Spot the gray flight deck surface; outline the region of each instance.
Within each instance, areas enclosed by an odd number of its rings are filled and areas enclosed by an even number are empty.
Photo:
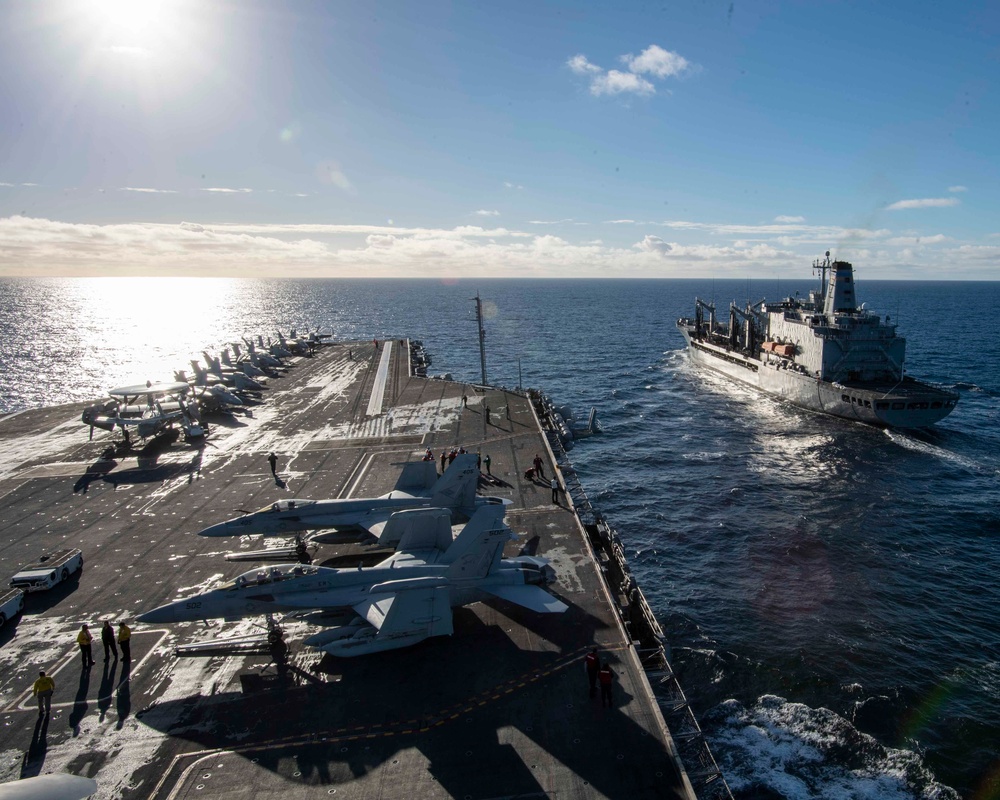
[[[553,506],[548,483],[531,483],[522,476],[540,453],[549,479],[553,460],[528,399],[505,391],[409,376],[407,345],[396,341],[385,377],[380,414],[369,407],[382,353],[357,342],[326,345],[273,379],[251,416],[209,417],[211,435],[200,449],[180,441],[139,454],[108,451],[113,437],[98,430],[91,442],[79,421],[82,404],[35,410],[0,418],[0,580],[48,550],[77,546],[84,551],[84,570],[50,591],[28,595],[25,612],[0,630],[0,781],[64,770],[96,778],[100,797],[151,798],[307,798],[688,797],[660,712],[614,609],[583,531],[565,499]],[[195,531],[281,498],[374,497],[392,490],[402,462],[419,460],[426,446],[436,454],[455,445],[490,455],[496,484],[481,483],[480,492],[512,499],[506,521],[520,537],[505,550],[512,556],[530,536],[540,536],[539,555],[550,557],[559,577],[551,589],[571,607],[565,614],[540,615],[498,600],[455,609],[453,636],[429,639],[414,647],[350,659],[336,659],[303,646],[300,639],[317,629],[303,620],[282,622],[291,653],[288,680],[280,682],[267,655],[177,658],[174,648],[194,641],[259,632],[259,621],[193,623],[159,627],[135,624],[134,615],[255,567],[224,560],[225,552],[261,548],[259,541],[197,537]],[[595,643],[615,669],[614,708],[589,697],[582,657]],[[128,620],[133,626],[131,667],[104,659],[99,633],[103,619]],[[50,721],[39,720],[30,689],[40,667],[53,675],[57,685]],[[364,546],[320,546],[315,563],[353,566],[374,557]],[[84,621],[94,632],[95,667],[82,673],[75,636]],[[266,458],[272,449],[278,456],[278,479],[272,478]]]

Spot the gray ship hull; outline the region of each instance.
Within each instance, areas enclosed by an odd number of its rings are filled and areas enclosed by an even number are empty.
[[[840,384],[821,380],[793,369],[781,369],[774,363],[769,364],[714,344],[691,338],[692,328],[678,324],[693,362],[802,408],[873,425],[897,428],[917,428],[929,426],[944,418],[953,410],[955,403],[953,394],[909,378],[894,384]]]

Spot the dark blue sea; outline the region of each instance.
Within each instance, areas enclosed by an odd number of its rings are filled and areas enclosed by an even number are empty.
[[[738,798],[1000,798],[1000,335],[996,323],[1000,283],[866,281],[858,269],[858,299],[897,322],[908,343],[908,373],[959,391],[957,411],[924,432],[889,432],[796,409],[695,369],[689,364],[673,321],[692,312],[695,295],[720,302],[770,299],[814,288],[811,282],[676,280],[654,281],[382,281],[171,279],[0,280],[0,412],[100,397],[112,386],[171,377],[204,348],[216,349],[241,336],[320,328],[342,339],[421,338],[434,361],[430,371],[478,381],[480,366],[472,297],[485,300],[488,381],[536,387],[582,414],[595,405],[606,433],[577,444],[570,454],[592,501],[620,531],[635,573],[668,636],[672,660],[730,785]]]

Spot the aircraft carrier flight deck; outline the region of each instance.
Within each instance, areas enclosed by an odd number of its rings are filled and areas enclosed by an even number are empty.
[[[520,393],[411,375],[408,342],[326,343],[270,381],[260,403],[238,414],[205,416],[211,431],[202,443],[157,440],[125,449],[117,436],[98,429],[90,440],[78,404],[27,411],[0,418],[0,578],[3,582],[47,551],[82,549],[84,568],[53,588],[25,595],[25,609],[0,629],[0,781],[64,771],[96,779],[101,798],[346,798],[400,800],[419,798],[690,798],[694,795],[613,594],[566,491],[554,505],[548,479],[560,473],[531,401]],[[138,623],[135,616],[256,568],[224,556],[266,547],[261,539],[201,537],[199,530],[283,499],[373,497],[392,491],[404,463],[420,461],[428,446],[436,457],[455,446],[490,456],[493,481],[481,480],[479,493],[510,499],[505,522],[519,536],[504,551],[512,557],[534,536],[557,576],[547,589],[570,607],[563,613],[539,614],[500,599],[454,608],[454,635],[429,638],[415,646],[352,658],[337,658],[303,645],[312,623],[292,615],[279,620],[288,649],[287,663],[278,666],[267,647],[184,656],[193,643],[246,635],[267,642],[262,618],[155,625]],[[319,545],[314,555],[317,566],[367,567],[386,554],[367,544]],[[613,708],[589,696],[583,657],[595,645],[614,672]],[[103,620],[125,621],[132,627],[132,663],[104,659],[99,634]],[[43,668],[56,682],[50,717],[40,717],[30,687]],[[84,622],[93,630],[95,666],[84,672],[75,636]],[[543,458],[545,482],[523,477],[537,453]],[[276,478],[266,458],[271,451],[278,455]]]

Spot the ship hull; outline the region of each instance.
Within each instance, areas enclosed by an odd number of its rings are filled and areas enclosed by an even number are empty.
[[[821,380],[793,369],[779,368],[778,362],[768,363],[692,337],[690,327],[677,325],[687,344],[690,357],[693,362],[767,394],[779,398],[802,408],[877,426],[899,428],[920,428],[934,424],[949,414],[954,408],[956,396],[941,389],[909,379],[893,384],[840,384]]]

